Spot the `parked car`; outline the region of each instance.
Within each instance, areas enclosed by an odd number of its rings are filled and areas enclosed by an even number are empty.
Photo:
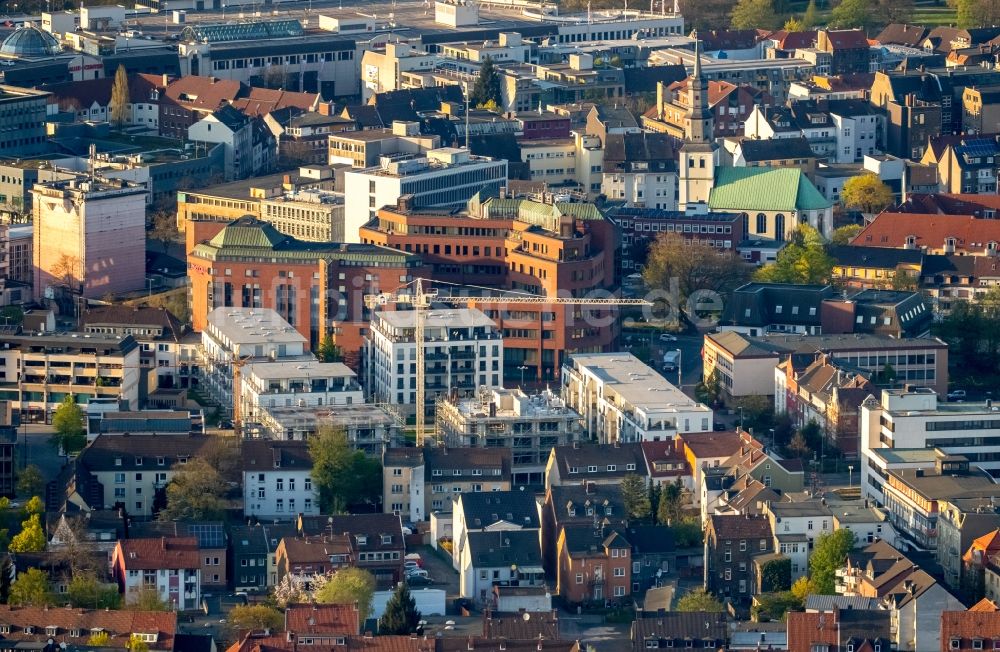
[[[410,580],[418,578],[424,579],[428,579],[428,574],[426,570],[420,569],[405,570],[405,576],[407,580]]]
[[[965,401],[967,394],[965,390],[953,390],[947,394],[947,401]]]
[[[727,430],[728,429],[726,425],[725,424],[720,422],[716,422],[713,427],[714,431],[718,432],[722,432]]]
[[[674,335],[669,333],[663,333],[659,335],[659,340],[665,342],[676,342],[678,338]]]

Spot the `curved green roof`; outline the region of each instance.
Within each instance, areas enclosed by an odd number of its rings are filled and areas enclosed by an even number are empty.
[[[797,168],[717,167],[716,180],[709,197],[709,207],[714,210],[751,211],[764,211],[823,210],[831,207],[832,203],[822,196],[809,179]]]
[[[256,219],[251,216],[246,216],[229,224],[210,240],[210,244],[216,247],[236,247],[234,246],[272,248],[288,238],[270,224]]]

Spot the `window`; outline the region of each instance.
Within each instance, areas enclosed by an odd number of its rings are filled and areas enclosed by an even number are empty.
[[[972,640],[972,648],[975,650],[982,650],[983,648],[983,640],[979,638],[976,638]]]
[[[576,574],[576,584],[579,584],[577,585],[583,584],[583,574]]]
[[[956,637],[952,637],[950,640],[950,649],[959,649],[960,645],[960,639]]]
[[[614,589],[614,595],[617,597],[621,597],[625,595],[625,587],[621,586],[616,586]]]
[[[747,542],[746,540],[742,540],[741,539],[739,548],[741,552],[745,552],[747,549]]]
[[[624,577],[625,575],[625,568],[623,567],[616,567],[613,571],[613,575],[616,577]]]

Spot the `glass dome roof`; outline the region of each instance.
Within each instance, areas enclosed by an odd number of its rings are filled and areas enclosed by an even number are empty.
[[[42,57],[55,55],[61,51],[61,47],[54,37],[47,32],[33,26],[27,26],[18,29],[4,39],[0,47],[0,53],[12,56],[27,57]]]

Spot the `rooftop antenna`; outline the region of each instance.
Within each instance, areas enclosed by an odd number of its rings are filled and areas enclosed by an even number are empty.
[[[465,147],[467,152],[471,153],[469,141],[470,139],[470,121],[469,117],[470,109],[471,90],[466,83],[466,90],[465,97],[466,101],[465,114]]]
[[[95,163],[96,155],[96,144],[92,142],[89,146],[88,167],[88,172],[90,181],[93,182],[94,181],[95,171],[96,161]]]

